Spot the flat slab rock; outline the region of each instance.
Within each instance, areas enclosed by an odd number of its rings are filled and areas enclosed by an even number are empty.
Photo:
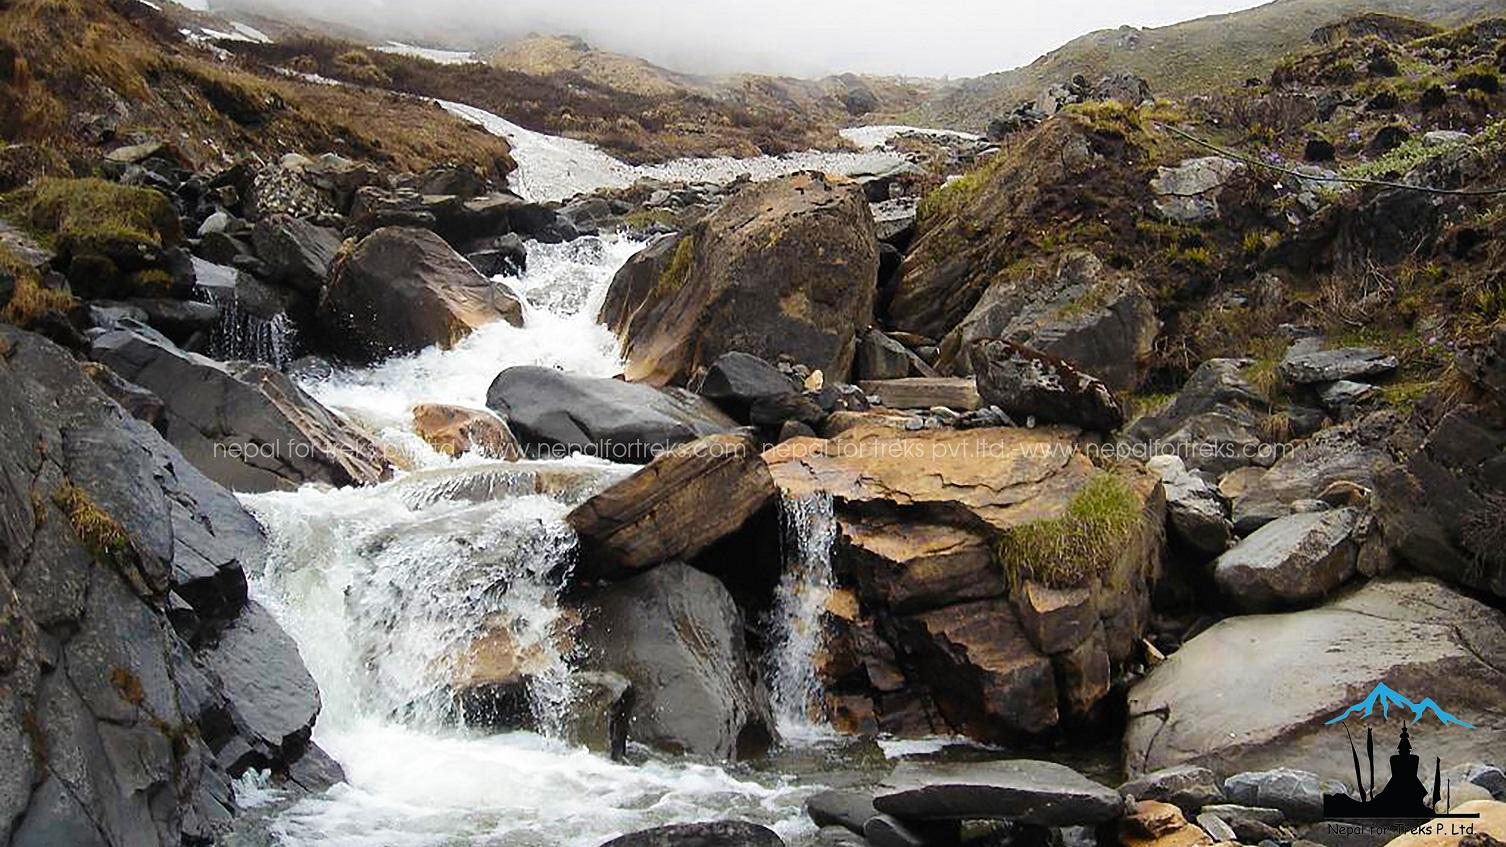
[[[1121,817],[1125,808],[1122,796],[1115,790],[1099,784],[1065,766],[1050,762],[1024,759],[974,763],[929,763],[901,762],[885,785],[892,789],[875,797],[874,805],[879,811],[904,819],[935,820],[971,820],[990,819],[1011,820],[1051,827],[1100,824]]]
[[[1281,376],[1290,383],[1299,384],[1329,383],[1344,380],[1361,380],[1365,378],[1381,376],[1395,371],[1398,366],[1397,358],[1369,348],[1341,348],[1343,349],[1296,352],[1287,355],[1278,367]]]

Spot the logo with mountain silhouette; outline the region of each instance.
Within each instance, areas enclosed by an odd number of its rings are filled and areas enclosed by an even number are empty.
[[[1415,702],[1381,682],[1377,684],[1367,697],[1326,722],[1330,726],[1340,723],[1353,716],[1372,717],[1379,707],[1382,718],[1389,719],[1392,708],[1412,713],[1411,724],[1417,724],[1430,714],[1443,726],[1457,726],[1467,729],[1474,729],[1474,725],[1457,717],[1441,708],[1431,697]]]
[[[1419,774],[1421,758],[1413,752],[1410,728],[1417,726],[1430,716],[1434,721],[1424,725],[1434,732],[1453,727],[1472,730],[1475,726],[1445,710],[1430,697],[1415,701],[1381,682],[1363,699],[1326,721],[1327,726],[1341,725],[1350,718],[1391,718],[1393,711],[1403,720],[1395,753],[1389,757],[1391,775],[1385,786],[1377,790],[1375,752],[1375,727],[1366,727],[1366,745],[1369,778],[1367,783],[1353,735],[1344,727],[1351,749],[1358,797],[1345,793],[1324,794],[1324,817],[1330,820],[1426,821],[1437,818],[1478,818],[1477,814],[1449,814],[1451,789],[1443,784],[1441,759],[1435,757],[1431,792]]]

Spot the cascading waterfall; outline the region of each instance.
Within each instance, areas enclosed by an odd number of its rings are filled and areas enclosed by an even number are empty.
[[[239,271],[194,258],[198,295],[221,311],[219,321],[209,335],[206,352],[212,357],[223,360],[239,360],[263,363],[283,370],[293,358],[296,339],[294,326],[285,313],[279,312],[269,318],[245,308],[242,304],[237,284]]]
[[[784,569],[769,616],[769,675],[772,699],[782,736],[798,739],[820,734],[824,712],[823,692],[816,665],[823,643],[821,617],[833,589],[831,554],[837,531],[832,496],[820,493],[799,498],[787,497],[781,501],[781,514]]]
[[[651,759],[633,766],[616,763],[563,742],[559,724],[571,699],[569,617],[556,600],[560,580],[570,563],[577,540],[563,520],[570,508],[636,469],[591,458],[502,464],[466,457],[452,461],[431,453],[419,469],[377,486],[330,490],[313,487],[241,498],[267,529],[271,545],[267,569],[253,581],[253,592],[277,615],[297,642],[324,700],[313,739],[342,763],[348,783],[285,807],[264,804],[266,830],[285,845],[506,845],[510,847],[594,847],[620,833],[671,823],[731,817],[758,821],[795,840],[810,830],[800,805],[807,791],[777,777],[734,776],[719,767]],[[408,409],[418,402],[441,402],[481,407],[490,381],[506,366],[535,363],[605,377],[621,369],[614,337],[595,320],[607,283],[640,244],[588,237],[563,245],[530,245],[529,271],[510,283],[526,302],[524,328],[497,321],[447,350],[434,349],[303,385],[312,395],[392,439],[413,439]],[[476,638],[500,631],[527,662],[537,730],[493,733],[457,721],[451,685],[467,667]]]

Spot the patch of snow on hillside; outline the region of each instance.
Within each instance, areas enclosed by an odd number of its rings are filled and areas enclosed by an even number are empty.
[[[467,64],[480,62],[475,53],[429,48],[394,41],[390,41],[383,45],[377,46],[373,49],[383,52],[425,59],[440,64]]]

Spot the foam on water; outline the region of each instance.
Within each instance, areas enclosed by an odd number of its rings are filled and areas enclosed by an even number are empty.
[[[615,376],[622,365],[615,336],[595,319],[614,272],[644,245],[632,241],[589,237],[558,245],[530,243],[528,269],[519,279],[502,278],[525,302],[525,325],[519,328],[499,320],[469,335],[451,349],[431,348],[419,353],[389,360],[375,367],[345,371],[302,385],[321,403],[340,410],[389,439],[402,442],[411,425],[411,407],[431,401],[484,409],[487,389],[498,373],[513,365],[541,365],[592,376]]]
[[[291,802],[252,777],[240,784],[262,830],[292,847],[364,845],[507,845],[511,847],[594,847],[619,834],[670,823],[729,818],[763,822],[796,844],[813,831],[801,803],[815,789],[786,778],[650,757],[635,766],[616,763],[561,741],[557,721],[573,695],[567,615],[557,603],[558,589],[573,561],[576,539],[563,518],[573,506],[637,469],[592,459],[508,463],[432,456],[429,466],[376,486],[245,495],[242,500],[268,531],[267,570],[253,579],[252,590],[293,635],[324,701],[313,739],[342,764],[348,781],[322,794]],[[342,372],[307,386],[323,401],[410,439],[409,410],[414,403],[432,401],[479,406],[494,375],[511,364],[546,364],[603,376],[620,368],[615,341],[593,318],[612,274],[640,244],[584,238],[567,246],[530,245],[529,272],[512,283],[528,303],[524,328],[493,324],[450,350],[430,350],[367,369]],[[537,732],[482,733],[465,727],[449,693],[476,637],[502,628],[529,658]]]

